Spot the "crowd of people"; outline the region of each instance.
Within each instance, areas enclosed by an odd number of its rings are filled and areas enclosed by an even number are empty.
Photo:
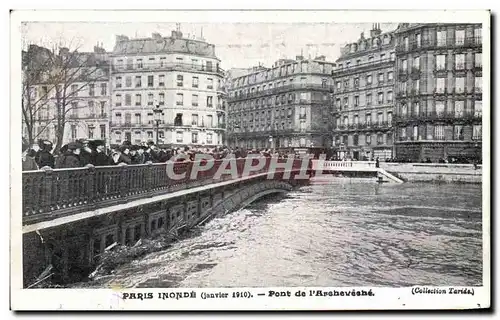
[[[83,167],[89,164],[96,166],[105,166],[123,164],[133,165],[134,164],[144,164],[149,162],[156,163],[164,163],[176,156],[175,161],[194,161],[196,154],[205,154],[209,155],[214,159],[220,159],[224,158],[229,154],[233,154],[235,158],[245,158],[249,154],[259,154],[265,157],[269,157],[273,156],[281,158],[286,158],[292,151],[286,151],[274,152],[269,149],[265,149],[259,150],[255,149],[249,150],[237,147],[233,149],[225,146],[210,148],[196,148],[187,146],[172,148],[164,148],[157,146],[154,142],[150,141],[138,145],[125,141],[122,145],[108,148],[101,141],[87,140],[83,139],[66,144],[59,150],[54,150],[53,144],[49,141],[43,140],[39,140],[37,145],[30,146],[23,140],[23,171],[34,170],[40,169],[44,167],[57,168],[72,168]]]

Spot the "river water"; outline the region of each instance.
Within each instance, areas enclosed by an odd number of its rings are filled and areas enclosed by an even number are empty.
[[[482,218],[480,185],[430,184],[381,184],[339,180],[328,185],[311,185],[290,193],[261,200],[244,209],[210,221],[192,237],[176,243],[166,251],[153,253],[141,259],[120,267],[99,286],[144,287],[257,287],[280,286],[387,286],[393,287],[417,285],[482,285]]]

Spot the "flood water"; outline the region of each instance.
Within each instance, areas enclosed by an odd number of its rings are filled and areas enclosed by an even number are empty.
[[[249,287],[288,286],[360,286],[461,285],[482,285],[482,218],[480,185],[430,184],[381,184],[340,180],[333,184],[308,186],[280,197],[276,196],[261,200],[244,209],[213,220],[201,228],[196,236],[180,241],[165,251],[154,253],[118,268],[112,276],[95,284],[99,286],[146,287]]]

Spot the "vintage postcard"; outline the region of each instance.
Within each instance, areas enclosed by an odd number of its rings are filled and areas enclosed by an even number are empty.
[[[490,11],[93,11],[21,10],[11,12],[11,309],[16,310],[364,310],[489,308],[491,303],[490,261]]]

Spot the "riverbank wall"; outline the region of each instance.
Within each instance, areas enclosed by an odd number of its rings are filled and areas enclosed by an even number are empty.
[[[419,182],[442,183],[465,183],[482,184],[482,166],[478,165],[476,169],[473,164],[448,164],[426,163],[391,163],[381,162],[379,167],[407,182]]]

